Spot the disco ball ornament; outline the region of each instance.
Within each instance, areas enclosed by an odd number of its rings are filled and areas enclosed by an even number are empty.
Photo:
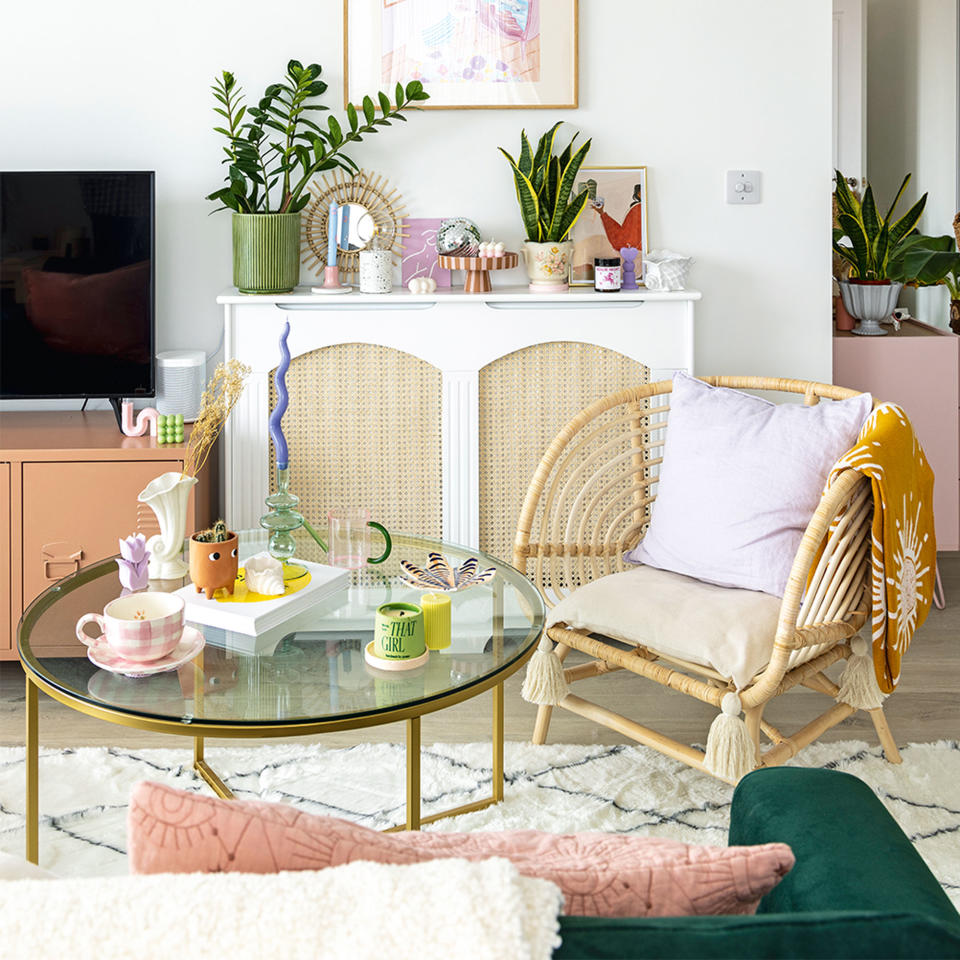
[[[477,256],[481,239],[479,227],[472,221],[466,218],[458,217],[442,220],[437,235],[436,246],[438,254],[450,256]]]

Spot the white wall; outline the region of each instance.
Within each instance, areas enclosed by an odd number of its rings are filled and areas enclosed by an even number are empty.
[[[509,171],[495,146],[516,147],[522,126],[536,136],[557,118],[567,119],[593,140],[590,162],[612,164],[647,163],[652,243],[691,253],[696,259],[691,282],[705,293],[697,314],[698,368],[701,372],[751,373],[831,379],[829,246],[831,10],[829,0],[737,0],[580,0],[580,109],[575,111],[432,111],[414,116],[357,149],[354,159],[388,176],[402,190],[411,216],[465,215],[478,220],[485,234],[517,242],[521,235]],[[324,64],[330,107],[341,104],[341,0],[291,0],[278,8],[244,0],[225,5],[175,0],[147,5],[117,0],[47,0],[4,7],[5,50],[0,65],[0,169],[89,168],[152,168],[157,170],[158,348],[216,348],[221,320],[213,299],[230,281],[230,223],[226,212],[210,217],[204,195],[219,185],[219,148],[208,89],[213,74],[229,67],[253,97],[280,75],[289,56]],[[736,167],[762,169],[763,204],[744,208],[724,204],[724,171]]]
[[[914,175],[898,210],[903,213],[926,191],[929,195],[919,229],[930,235],[952,234],[952,220],[958,209],[958,50],[957,0],[870,0],[868,7],[868,148],[867,155],[868,177],[883,207],[888,205],[906,172]],[[948,327],[948,293],[944,286],[919,290],[902,298],[920,320]]]

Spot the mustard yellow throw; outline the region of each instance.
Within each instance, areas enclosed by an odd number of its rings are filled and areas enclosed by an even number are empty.
[[[924,622],[932,602],[936,572],[936,549],[933,508],[933,474],[911,424],[903,410],[894,403],[880,403],[862,426],[856,445],[842,457],[832,469],[828,486],[843,468],[853,468],[871,479],[874,504],[871,557],[873,661],[879,686],[884,693],[891,693],[899,681],[901,662],[916,629]]]

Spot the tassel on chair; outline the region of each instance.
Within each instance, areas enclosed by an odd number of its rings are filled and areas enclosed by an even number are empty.
[[[539,705],[556,706],[569,694],[569,687],[565,678],[562,663],[554,653],[552,642],[544,631],[529,664],[521,691],[522,698],[528,702]]]
[[[756,766],[756,749],[745,722],[739,717],[742,709],[739,695],[730,691],[721,700],[721,712],[712,723],[708,735],[704,763],[708,771],[719,778],[735,783]]]
[[[871,710],[881,707],[886,695],[881,691],[877,680],[869,642],[861,636],[856,636],[850,641],[851,655],[841,676],[838,692],[835,699],[856,709]]]

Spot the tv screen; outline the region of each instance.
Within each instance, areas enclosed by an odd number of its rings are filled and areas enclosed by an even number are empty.
[[[1,172],[0,177],[0,399],[154,396],[154,174],[150,172]]]

